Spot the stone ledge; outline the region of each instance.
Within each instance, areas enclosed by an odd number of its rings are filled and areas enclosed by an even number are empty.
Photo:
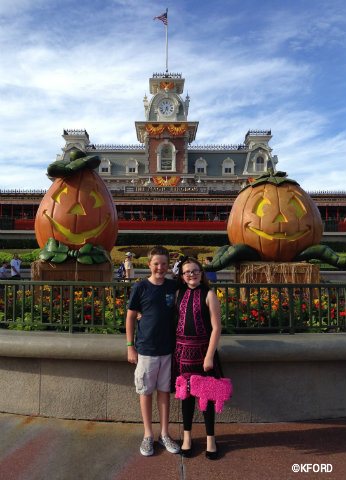
[[[295,335],[281,334],[247,335],[223,335],[220,340],[219,351],[222,361],[226,363],[237,362],[267,362],[278,361],[282,362],[303,361],[346,361],[346,333],[311,334],[305,333],[300,333]],[[47,332],[29,332],[0,330],[0,356],[7,357],[19,357],[74,360],[108,361],[127,362],[126,340],[124,335],[78,334]]]

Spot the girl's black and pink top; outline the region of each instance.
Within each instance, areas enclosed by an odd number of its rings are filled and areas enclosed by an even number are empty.
[[[203,368],[204,359],[208,349],[210,336],[212,329],[209,309],[206,303],[206,298],[210,288],[201,285],[194,289],[187,288],[179,290],[177,300],[176,346],[173,357],[172,386],[174,388],[176,376],[183,375],[188,378],[193,374],[201,375],[205,375]],[[215,355],[213,376],[219,378],[221,371],[217,355]]]

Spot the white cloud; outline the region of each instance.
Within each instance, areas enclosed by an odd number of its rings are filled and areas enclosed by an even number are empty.
[[[169,7],[169,70],[183,73],[186,79],[185,90],[191,98],[189,119],[200,122],[196,143],[242,143],[248,128],[272,128],[273,138],[270,145],[279,158],[278,168],[285,170],[310,190],[323,183],[326,189],[344,189],[345,166],[342,118],[345,114],[345,60],[342,47],[346,44],[341,24],[345,7],[339,0],[323,9],[324,2],[290,3],[269,0],[254,10],[251,2],[236,0],[202,4],[195,9],[182,0],[178,0]],[[38,178],[63,147],[62,128],[86,128],[93,143],[137,143],[134,121],[144,119],[142,99],[152,72],[163,71],[165,64],[164,25],[151,19],[165,9],[158,1],[145,2],[139,9],[137,0],[108,2],[103,8],[90,0],[80,3],[37,0],[13,0],[1,2],[2,29],[0,33],[1,62],[0,67],[0,164],[9,166],[1,171],[0,188],[17,187],[30,188],[32,182],[49,185],[46,177]]]

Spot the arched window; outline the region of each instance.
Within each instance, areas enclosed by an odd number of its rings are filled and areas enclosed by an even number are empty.
[[[198,174],[202,174],[202,175],[207,173],[207,164],[206,160],[201,157],[202,158],[197,159],[195,163],[195,173]]]
[[[157,150],[157,170],[163,172],[176,172],[176,150],[174,145],[167,140],[160,144]]]
[[[138,164],[137,160],[131,158],[127,160],[126,167],[126,173],[129,174],[138,174]]]
[[[105,173],[103,174],[110,173],[111,173],[111,168],[110,161],[106,159],[102,159],[99,168],[99,173]]]
[[[263,157],[262,156],[258,156],[256,159],[256,171],[264,171],[265,161]]]
[[[172,169],[172,157],[173,157],[172,153],[172,149],[171,145],[166,145],[162,148],[161,153],[161,170],[164,171],[171,171]]]
[[[222,174],[225,175],[233,175],[234,173],[234,166],[235,166],[234,162],[231,158],[227,158],[223,161],[222,168]]]

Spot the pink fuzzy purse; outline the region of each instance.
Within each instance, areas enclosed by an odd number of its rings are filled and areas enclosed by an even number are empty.
[[[231,380],[227,378],[223,378],[217,379],[213,377],[206,377],[198,375],[191,375],[190,380],[182,376],[177,377],[176,382],[176,391],[175,398],[184,400],[190,396],[190,394],[198,398],[198,407],[201,411],[205,411],[209,400],[215,402],[215,408],[216,412],[221,413],[223,409],[224,402],[230,399],[230,397],[233,391]]]

